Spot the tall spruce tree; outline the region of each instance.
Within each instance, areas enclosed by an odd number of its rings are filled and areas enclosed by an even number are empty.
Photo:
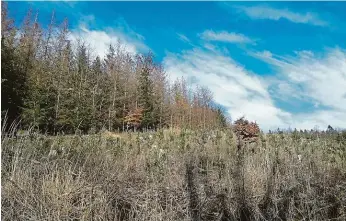
[[[141,58],[143,64],[142,64],[139,81],[139,104],[142,109],[143,107],[143,114],[142,119],[141,126],[145,128],[153,127],[156,125],[156,121],[154,113],[153,89],[153,83],[150,76],[153,66],[153,58],[151,54],[148,55]]]
[[[6,131],[9,127],[15,120],[19,120],[22,111],[23,103],[23,99],[26,94],[26,82],[27,78],[26,73],[19,65],[19,59],[15,44],[15,38],[17,31],[13,24],[12,20],[8,18],[7,2],[2,2],[1,5],[1,76],[1,94],[2,120],[5,119],[5,113],[6,115]]]

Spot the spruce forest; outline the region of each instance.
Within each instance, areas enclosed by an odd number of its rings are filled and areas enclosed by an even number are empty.
[[[56,24],[54,12],[48,27],[42,27],[37,21],[38,14],[30,10],[25,17],[20,28],[15,28],[12,19],[8,16],[6,5],[2,4],[1,44],[2,98],[2,116],[10,126],[13,122],[20,122],[21,127],[34,129],[44,133],[55,134],[61,132],[69,134],[79,131],[83,133],[95,132],[105,129],[109,131],[122,131],[130,129],[154,129],[166,127],[183,127],[191,129],[204,128],[213,128],[226,125],[226,119],[221,110],[214,105],[212,94],[206,87],[197,87],[193,90],[183,78],[170,83],[164,69],[161,64],[154,62],[153,53],[132,55],[124,50],[120,42],[116,45],[111,45],[104,59],[94,55],[92,49],[81,38],[73,45],[69,39],[68,20],[64,20],[63,24]]]

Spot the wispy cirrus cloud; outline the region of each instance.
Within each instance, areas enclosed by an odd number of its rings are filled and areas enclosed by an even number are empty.
[[[290,101],[295,99],[298,102],[308,102],[312,105],[314,110],[307,113],[296,113],[289,123],[294,127],[311,128],[318,126],[325,129],[328,124],[346,128],[346,50],[338,48],[334,48],[328,50],[321,54],[317,54],[310,51],[297,51],[295,56],[281,56],[275,55],[267,51],[254,53],[252,55],[270,64],[276,71],[276,80],[274,90],[271,91],[272,96],[282,100]]]
[[[249,17],[253,19],[261,19],[276,20],[285,19],[295,23],[300,23],[309,24],[317,26],[324,26],[328,25],[328,23],[319,18],[318,15],[311,12],[301,13],[292,11],[286,8],[282,9],[272,7],[264,5],[258,5],[256,6],[230,6],[234,9],[238,10],[238,12],[243,13]]]
[[[346,111],[346,51],[338,48],[333,49],[330,49],[324,54],[320,56],[310,51],[302,51],[296,52],[296,56],[279,56],[266,52],[256,52],[254,55],[270,64],[276,69],[278,74],[287,85],[300,85],[299,90],[296,88],[294,95],[288,90],[279,90],[278,93],[284,93],[285,96],[292,96],[309,97],[321,104],[328,107]]]
[[[267,76],[262,76],[247,70],[243,66],[232,59],[231,55],[210,43],[197,47],[178,53],[168,53],[163,62],[168,74],[174,79],[182,76],[195,84],[206,86],[212,91],[216,102],[224,106],[233,120],[239,117],[244,116],[253,121],[257,121],[264,130],[283,128],[311,129],[317,126],[321,129],[325,129],[329,125],[333,125],[333,127],[346,128],[346,50],[336,48],[316,54],[310,51],[297,51],[294,56],[278,56],[269,51],[248,53],[252,56],[269,64],[275,72],[275,75]],[[300,110],[295,108],[295,106],[301,106]],[[283,107],[279,102],[287,104]]]
[[[211,30],[207,30],[200,34],[200,36],[203,40],[212,41],[217,41],[231,43],[253,43],[253,40],[252,40],[248,37],[242,34],[233,32],[229,32],[225,31],[215,32]]]
[[[187,43],[191,43],[191,41],[187,36],[180,33],[177,33],[179,39],[182,41]]]

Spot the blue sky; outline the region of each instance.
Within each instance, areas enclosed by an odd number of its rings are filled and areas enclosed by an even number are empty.
[[[230,116],[234,119],[244,115],[251,120],[256,120],[264,130],[286,127],[306,129],[317,127],[324,129],[330,124],[335,127],[346,128],[346,23],[346,2],[9,2],[10,15],[16,18],[19,26],[29,7],[39,11],[39,19],[43,25],[47,25],[53,8],[56,13],[58,22],[68,17],[72,39],[82,38],[93,46],[97,55],[104,56],[108,43],[115,43],[118,39],[124,44],[129,52],[146,52],[150,50],[156,55],[156,59],[163,63],[172,80],[183,76],[187,79],[210,88],[217,103],[224,106]]]

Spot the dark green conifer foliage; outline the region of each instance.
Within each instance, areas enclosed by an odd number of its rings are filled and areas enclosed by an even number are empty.
[[[23,99],[26,94],[26,74],[19,64],[19,58],[15,46],[15,36],[17,31],[13,25],[13,21],[8,18],[7,3],[2,1],[1,6],[1,16],[2,20],[1,25],[1,94],[2,120],[5,119],[5,114],[7,119],[7,126],[11,125],[15,120],[19,120],[19,116],[21,115],[23,104]]]
[[[142,107],[143,108],[142,127],[147,128],[153,127],[156,125],[156,121],[154,113],[154,109],[153,92],[152,87],[153,89],[153,83],[151,79],[150,78],[150,72],[152,71],[153,65],[153,58],[151,54],[148,55],[141,58],[142,62],[143,62],[140,74],[139,83],[139,101],[140,107]]]
[[[2,77],[1,81],[2,89],[2,113],[7,113],[7,125],[16,120],[21,121],[24,128],[33,127],[43,132],[53,134],[62,132],[67,133],[99,131],[106,128],[110,131],[125,130],[129,127],[127,119],[135,112],[138,121],[137,125],[144,129],[152,129],[164,127],[210,128],[224,126],[226,121],[222,112],[211,106],[212,96],[206,88],[200,87],[193,91],[188,92],[188,84],[183,80],[172,87],[162,65],[155,62],[152,52],[146,55],[139,54],[135,55],[127,51],[120,42],[114,46],[110,45],[108,51],[104,57],[97,56],[91,47],[83,41],[69,38],[68,22],[66,18],[60,25],[53,11],[49,24],[41,28],[38,22],[38,14],[31,10],[27,13],[21,26],[17,28],[9,17],[5,1],[2,5],[1,65]]]

